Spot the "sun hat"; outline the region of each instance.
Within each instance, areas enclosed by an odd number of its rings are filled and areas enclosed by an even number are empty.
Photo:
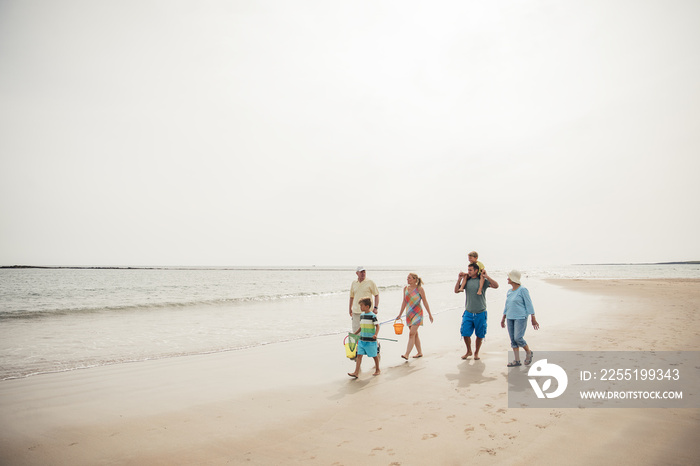
[[[508,277],[512,282],[520,285],[521,283],[521,274],[522,273],[517,270],[513,269],[507,275]]]
[[[356,272],[360,272],[365,271],[365,268],[363,266],[359,266],[358,268],[357,266]]]

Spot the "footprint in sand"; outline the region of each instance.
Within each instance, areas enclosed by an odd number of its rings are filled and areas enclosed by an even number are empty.
[[[426,440],[437,437],[439,435],[436,433],[432,433],[428,434],[424,434],[422,438],[422,440]]]
[[[537,424],[535,426],[541,429],[545,429],[549,426],[545,425]]]
[[[482,448],[480,451],[480,453],[487,453],[492,456],[494,456],[497,454],[495,450],[486,448]]]

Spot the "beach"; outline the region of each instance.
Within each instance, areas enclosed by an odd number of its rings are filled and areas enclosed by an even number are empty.
[[[402,361],[407,336],[395,336],[390,324],[381,326],[380,337],[400,340],[382,342],[381,376],[372,376],[372,361],[366,360],[358,380],[345,375],[355,367],[344,355],[341,335],[326,335],[231,351],[111,365],[0,381],[0,465],[101,464],[169,465],[178,464],[363,464],[390,465],[435,464],[694,464],[700,460],[700,409],[508,409],[506,361],[511,357],[507,332],[499,326],[503,300],[489,304],[489,329],[480,360],[461,360],[465,348],[459,335],[460,309],[443,311],[421,329],[424,358]],[[614,280],[535,280],[523,283],[530,289],[541,330],[528,329],[525,337],[533,350],[700,351],[700,279]],[[388,306],[380,311],[380,320],[393,318],[397,312]],[[491,298],[505,296],[505,279],[498,290],[490,290]],[[456,295],[455,303],[463,302],[463,295]]]

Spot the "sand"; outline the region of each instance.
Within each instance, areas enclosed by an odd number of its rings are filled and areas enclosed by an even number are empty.
[[[399,356],[405,350],[406,334],[395,336],[390,325],[383,326],[379,336],[401,340],[382,343],[382,375],[372,376],[373,363],[367,359],[357,381],[346,375],[355,365],[344,357],[340,334],[222,353],[109,366],[0,382],[0,465],[90,465],[113,464],[155,465],[290,464],[348,465],[497,464],[697,464],[700,460],[700,409],[508,409],[506,362],[510,356],[508,334],[499,325],[502,308],[490,309],[489,332],[480,361],[460,359],[465,350],[458,333],[461,311],[437,312],[434,323],[421,328],[425,357],[404,362]],[[526,339],[534,350],[700,350],[700,280],[564,280],[541,282],[528,283],[542,329],[527,328]],[[491,299],[505,297],[505,286],[489,292]]]

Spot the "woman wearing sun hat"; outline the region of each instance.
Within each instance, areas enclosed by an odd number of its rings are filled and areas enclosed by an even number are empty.
[[[514,361],[507,364],[508,367],[520,366],[519,349],[521,346],[526,352],[525,365],[529,365],[532,361],[533,353],[525,341],[524,336],[527,325],[527,318],[530,314],[532,326],[535,330],[539,329],[539,325],[535,317],[532,302],[528,290],[521,285],[521,274],[518,270],[513,270],[507,274],[509,284],[511,285],[512,289],[508,291],[501,325],[504,329],[507,326],[511,341],[511,345],[515,357]]]

